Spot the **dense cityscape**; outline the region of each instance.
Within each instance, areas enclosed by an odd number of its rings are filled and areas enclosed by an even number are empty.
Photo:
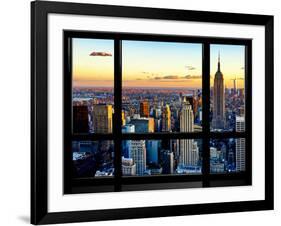
[[[151,133],[196,132],[202,131],[202,88],[178,88],[122,87],[122,133]],[[143,176],[167,174],[200,174],[202,170],[202,139],[173,139],[169,140],[122,140],[122,176]],[[73,87],[73,133],[113,133],[114,99],[113,87]],[[241,132],[245,130],[245,101],[244,88],[237,86],[237,78],[233,78],[233,87],[225,87],[223,74],[220,68],[220,57],[218,57],[217,70],[213,79],[214,83],[210,93],[211,101],[210,118],[211,130],[220,132],[227,131],[234,131]],[[110,140],[100,140],[98,141],[74,141],[72,146],[74,167],[74,176],[79,177],[114,176],[114,142]],[[235,139],[210,140],[210,173],[217,173],[245,171],[245,139],[241,138]]]

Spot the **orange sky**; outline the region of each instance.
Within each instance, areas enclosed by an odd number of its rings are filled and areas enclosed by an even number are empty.
[[[123,85],[130,87],[177,87],[202,88],[202,81],[201,77],[202,69],[202,48],[201,44],[172,43],[154,42],[126,41],[123,44],[122,55],[123,67],[122,71],[123,77]],[[114,75],[114,63],[113,40],[83,39],[73,39],[73,80],[74,86],[97,86],[112,87]],[[238,78],[237,83],[238,87],[244,87],[244,47],[239,46],[219,45],[211,45],[211,76],[213,77],[217,69],[217,56],[219,51],[221,54],[221,70],[224,75],[225,85],[229,88],[233,88],[233,81],[230,79]],[[89,55],[94,51],[101,53],[108,53],[106,54],[99,54]],[[213,84],[213,78],[211,79],[211,87]]]

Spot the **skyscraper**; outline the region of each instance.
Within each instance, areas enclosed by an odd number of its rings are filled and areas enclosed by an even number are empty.
[[[159,141],[157,140],[146,140],[146,151],[147,163],[158,163],[158,151]]]
[[[191,104],[187,101],[184,100],[182,104],[182,108],[180,114],[180,132],[193,132],[194,121],[193,112]]]
[[[112,114],[113,112],[112,105],[98,104],[93,106],[93,129],[94,133],[111,133],[112,131]]]
[[[163,110],[162,117],[162,132],[170,132],[171,130],[171,113],[170,108],[168,104],[167,103]]]
[[[130,153],[129,152],[130,146],[131,144],[131,140],[122,140],[122,156],[126,158],[129,158]],[[127,125],[122,126],[122,133],[134,133],[135,131],[135,126],[131,124],[127,124]]]
[[[198,145],[196,141],[192,140],[192,149],[190,155],[190,161],[189,159],[190,165],[195,166],[199,165],[198,164],[199,158],[199,149]]]
[[[196,117],[198,106],[198,102],[194,95],[190,94],[192,95],[185,95],[182,97],[186,100],[185,101],[190,103],[191,104],[194,116],[194,118]]]
[[[145,140],[132,140],[130,144],[129,153],[130,151],[130,159],[131,157],[136,165],[136,174],[139,175],[143,175],[146,169],[146,153]]]
[[[245,138],[240,138],[236,139],[236,171],[244,171],[245,169]],[[236,132],[240,132],[245,131],[245,122],[244,117],[242,117],[236,116]]]
[[[163,174],[173,174],[174,172],[174,153],[169,150],[162,150],[161,152],[162,156]]]
[[[149,109],[150,111],[149,107],[149,103],[146,99],[145,101],[140,102],[140,116],[143,117],[149,117]]]
[[[225,103],[224,84],[224,80],[223,75],[220,69],[220,54],[218,57],[218,66],[217,71],[215,75],[214,82],[214,91],[213,96],[214,94],[213,101],[213,117],[212,124],[213,128],[218,129],[224,129],[225,125]]]
[[[184,100],[182,104],[182,108],[180,114],[180,132],[193,132],[194,121],[192,108],[191,104],[187,101]],[[183,139],[181,140],[180,141],[180,149],[179,164],[183,166],[190,165],[194,165],[193,140],[191,139]]]
[[[154,132],[154,118],[150,118],[151,117],[147,118],[141,118],[131,119],[130,124],[134,125],[135,127],[135,132],[137,133],[141,133]]]

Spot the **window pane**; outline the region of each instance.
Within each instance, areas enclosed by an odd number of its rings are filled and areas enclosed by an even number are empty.
[[[220,173],[245,171],[246,167],[245,162],[246,158],[245,153],[245,138],[238,138],[234,139],[230,138],[232,139],[211,139],[210,144],[210,172],[213,173]]]
[[[180,140],[176,140],[124,140],[122,143],[122,170],[123,176],[144,176],[172,174],[172,175],[187,174],[201,174],[202,158],[202,140],[184,139]]]
[[[216,131],[234,131],[241,132],[245,130],[245,46],[235,45],[211,45],[210,48],[211,82],[210,80],[211,87],[211,91],[210,95],[211,99],[211,130]]]
[[[192,132],[201,131],[202,111],[202,45],[200,44],[165,42],[133,41],[122,41],[122,63],[123,67],[122,96],[122,116],[123,132],[139,133],[156,132]]]
[[[113,166],[114,158],[114,145],[113,141],[109,140],[102,140],[98,141],[72,141],[73,165],[73,173],[75,178],[88,177],[106,177],[114,175],[114,164]]]
[[[112,117],[114,110],[114,62],[113,58],[114,44],[114,40],[96,39],[72,38],[72,71],[73,93],[73,133],[112,133]]]

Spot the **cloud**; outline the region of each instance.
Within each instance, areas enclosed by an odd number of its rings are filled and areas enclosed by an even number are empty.
[[[166,79],[174,79],[172,80],[176,79],[180,79],[181,78],[177,75],[168,75],[166,76],[161,76],[163,77],[158,76],[154,77],[155,80]]]
[[[90,56],[100,56],[104,57],[108,56],[112,56],[112,54],[111,53],[103,52],[95,52],[95,51],[91,53]]]
[[[191,71],[196,69],[197,68],[189,65],[188,65],[184,67],[188,68],[187,69]]]
[[[168,76],[164,76],[163,79],[177,79],[181,78],[177,75],[166,75]]]
[[[157,76],[152,79],[157,80],[178,80],[193,79],[200,79],[203,77],[200,75],[188,75],[184,76],[172,75],[169,75],[165,76],[161,76],[163,77]]]
[[[200,75],[187,75],[183,77],[186,79],[200,79],[203,77]]]

